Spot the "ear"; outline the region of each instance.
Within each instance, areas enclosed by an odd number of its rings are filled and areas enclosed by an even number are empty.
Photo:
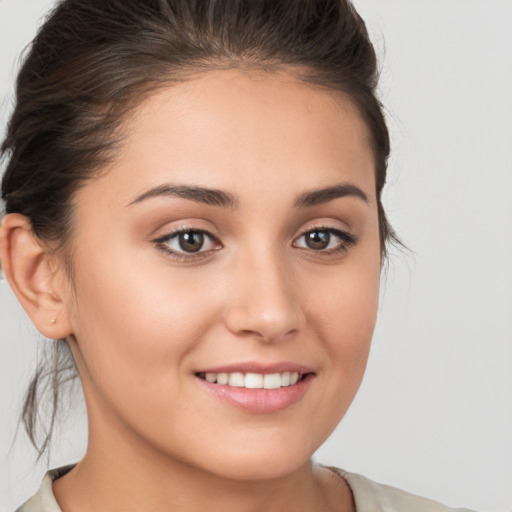
[[[0,255],[5,275],[12,289],[25,310],[39,331],[46,337],[55,339],[64,338],[72,333],[67,307],[65,288],[65,281],[63,277],[64,269],[56,266],[55,261],[48,249],[34,233],[29,219],[23,215],[14,213],[6,215],[3,220],[0,235]]]

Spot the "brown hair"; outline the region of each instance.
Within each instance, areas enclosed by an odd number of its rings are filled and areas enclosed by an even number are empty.
[[[55,8],[33,41],[17,79],[16,104],[0,151],[7,164],[2,183],[2,195],[7,213],[16,212],[27,216],[40,239],[64,246],[73,229],[73,213],[70,206],[73,195],[87,180],[94,178],[114,153],[119,138],[117,129],[129,111],[155,88],[186,78],[188,73],[221,68],[250,67],[269,71],[284,70],[301,79],[348,95],[364,119],[372,136],[382,256],[386,255],[386,242],[397,240],[387,220],[381,201],[381,193],[386,179],[387,161],[390,149],[389,136],[381,106],[376,96],[378,73],[376,56],[364,23],[348,0],[63,0]],[[32,381],[24,404],[23,419],[27,433],[41,455],[48,446],[58,404],[60,382],[76,374],[66,343],[52,343],[53,354],[49,371],[41,365]],[[37,407],[45,376],[51,379],[52,399],[50,428],[45,431],[40,444],[36,439],[38,420]]]

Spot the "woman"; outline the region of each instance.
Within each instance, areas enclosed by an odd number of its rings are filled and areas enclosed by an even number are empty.
[[[349,3],[340,1],[232,2],[66,0],[60,3],[37,37],[19,75],[16,106],[3,147],[8,163],[1,189],[7,214],[2,223],[2,266],[13,290],[41,334],[58,341],[57,351],[70,350],[83,387],[88,412],[89,440],[86,456],[77,465],[49,472],[39,492],[19,511],[146,510],[392,510],[443,511],[447,507],[333,468],[312,465],[311,456],[344,416],[362,380],[376,317],[380,274],[387,243],[395,239],[381,204],[390,141],[376,93],[376,58],[362,21]],[[35,392],[28,395],[25,416],[32,439],[34,434]]]

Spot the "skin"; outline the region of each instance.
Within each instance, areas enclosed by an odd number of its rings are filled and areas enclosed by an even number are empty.
[[[87,454],[74,470],[54,483],[54,493],[64,512],[147,510],[213,511],[354,510],[352,495],[343,479],[311,463],[312,454],[332,432],[349,407],[363,377],[376,317],[381,263],[373,157],[367,128],[348,97],[297,81],[287,75],[225,70],[203,73],[183,83],[159,90],[139,105],[123,126],[124,142],[106,172],[79,190],[74,199],[74,233],[66,250],[72,255],[73,277],[66,273],[63,254],[52,254],[32,233],[27,219],[14,213],[4,218],[2,236],[2,259],[10,284],[41,333],[52,338],[67,337],[80,373],[87,405],[90,437]],[[299,402],[279,412],[261,414],[243,410],[206,392],[194,373],[201,369],[247,361],[268,364],[285,361],[307,366],[314,374],[307,391]],[[161,195],[133,202],[151,188],[166,184],[199,186],[225,191],[237,197],[237,208],[214,206],[188,199]],[[217,240],[205,245],[196,258],[176,259],[154,241],[180,228],[208,230]],[[297,198],[310,190],[350,183],[365,193],[367,200],[351,195],[308,207],[294,207]],[[302,235],[315,228],[345,230],[358,241],[350,246],[331,233],[331,244],[340,251],[311,249]]]

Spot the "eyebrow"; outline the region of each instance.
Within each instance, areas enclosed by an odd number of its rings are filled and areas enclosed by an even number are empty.
[[[309,207],[327,203],[335,199],[349,196],[350,197],[355,197],[360,199],[367,203],[369,202],[366,194],[358,187],[352,184],[346,183],[309,191],[302,194],[298,197],[294,204],[295,207]]]
[[[239,205],[239,199],[234,195],[225,191],[203,187],[190,185],[170,185],[166,184],[152,188],[138,196],[128,205],[130,206],[143,201],[147,199],[161,196],[168,197],[176,197],[190,200],[208,205],[233,209],[237,209]],[[352,184],[347,183],[344,183],[324,188],[311,190],[298,196],[293,207],[300,208],[309,207],[327,203],[337,198],[350,197],[356,197],[368,204],[368,197],[360,188]]]
[[[153,188],[143,193],[130,203],[129,206],[143,201],[147,199],[161,196],[168,197],[176,197],[190,200],[208,205],[233,209],[237,208],[239,203],[236,197],[228,192],[204,187],[188,185],[162,185]]]

